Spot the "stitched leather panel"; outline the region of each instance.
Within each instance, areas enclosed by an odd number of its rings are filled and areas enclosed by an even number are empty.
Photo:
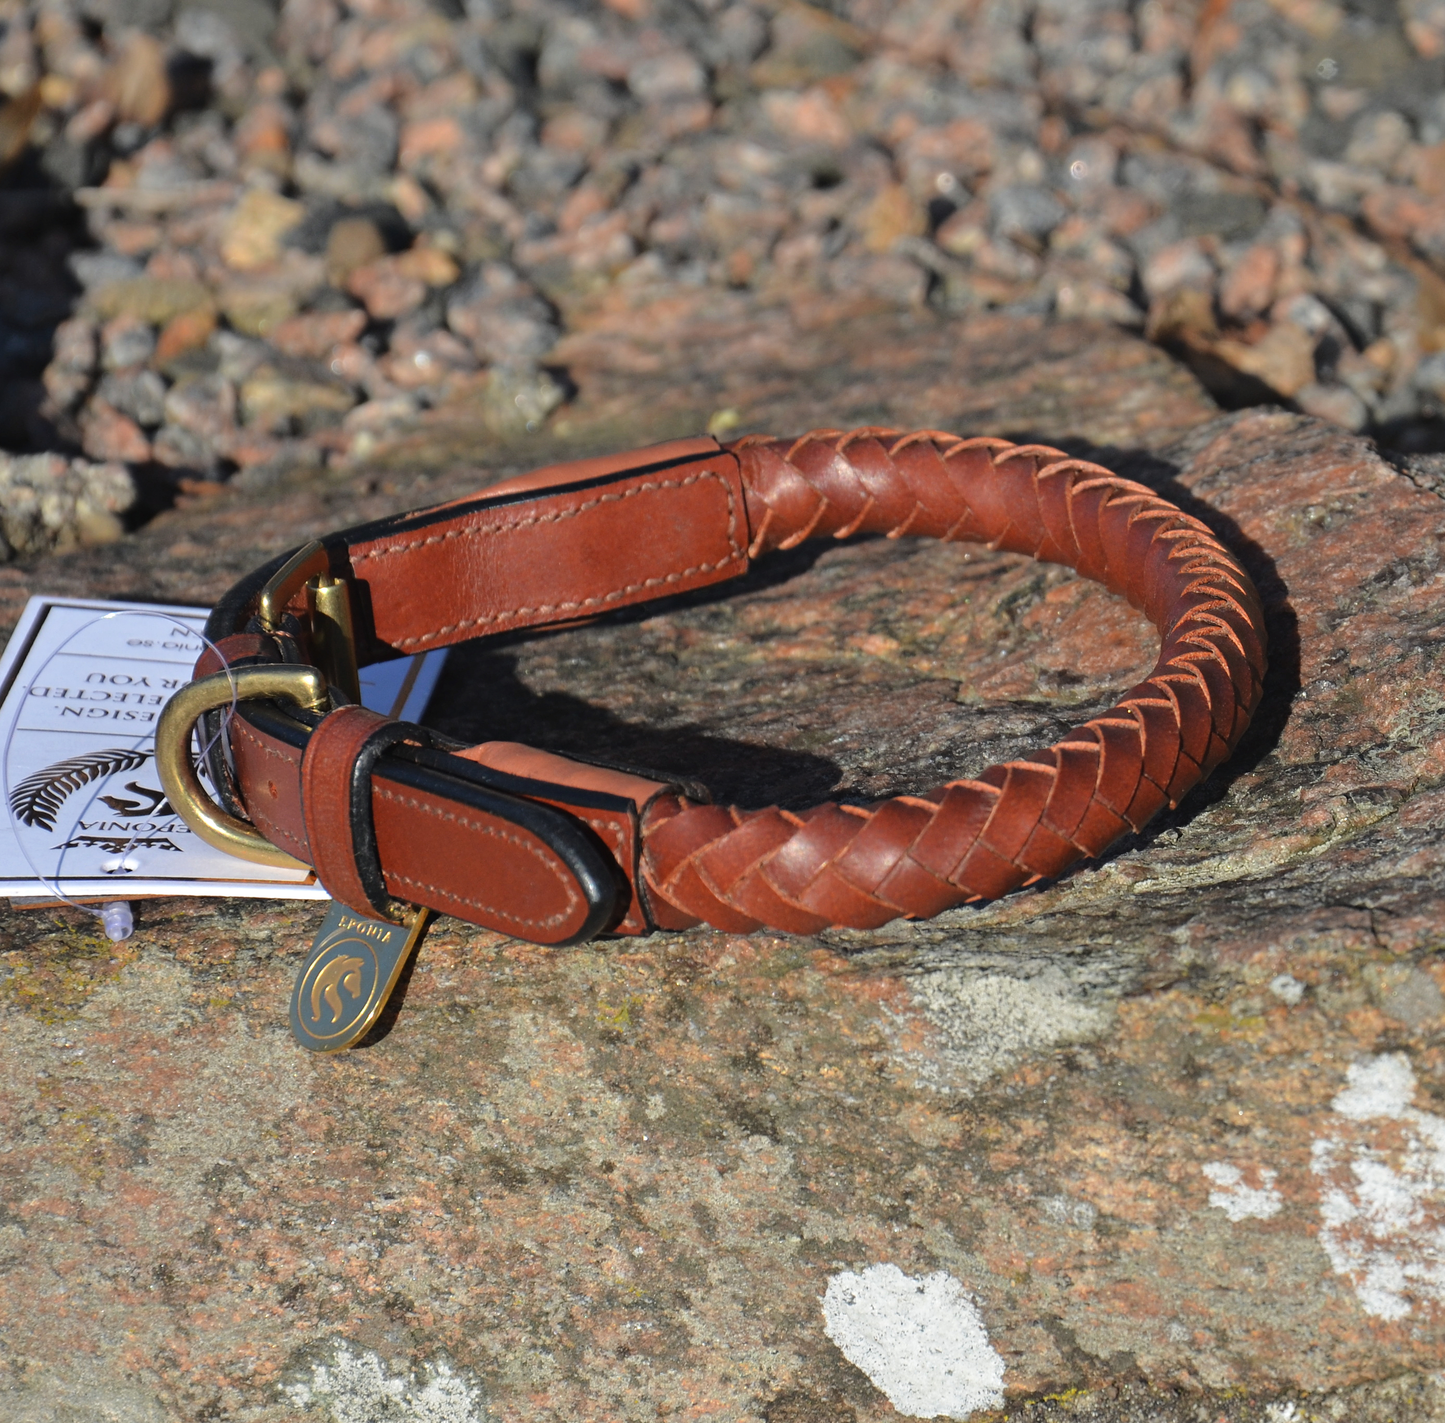
[[[397,899],[425,905],[504,933],[544,944],[573,939],[587,920],[589,907],[571,871],[546,842],[502,818],[450,800],[420,794],[379,772],[373,778],[373,807],[378,848],[389,892]]]
[[[273,844],[308,864],[313,862],[302,809],[300,789],[301,751],[256,728],[243,711],[230,720],[230,738],[238,785],[243,789],[245,810],[252,822]]]
[[[826,805],[798,816],[772,809],[750,812],[660,798],[644,818],[643,869],[655,911],[744,932],[763,923],[803,933],[813,926],[872,927],[898,915],[928,916],[956,903],[997,896],[1031,880],[1060,873],[1179,799],[1234,749],[1260,699],[1266,664],[1262,609],[1250,579],[1206,527],[1142,486],[1049,448],[923,432],[819,430],[792,442],[750,436],[730,446],[740,459],[754,556],[814,537],[870,533],[964,539],[1071,565],[1140,607],[1162,632],[1161,657],[1150,679],[1128,693],[1117,708],[1075,729],[1055,746],[961,782],[864,809]]]
[[[376,913],[357,869],[352,812],[352,772],[360,752],[374,732],[387,725],[387,718],[359,706],[343,706],[328,714],[310,734],[301,764],[301,800],[312,864],[323,887],[335,899],[367,918]]]
[[[652,800],[669,790],[668,784],[609,768],[595,766],[518,743],[490,741],[455,752],[457,756],[514,777],[537,783],[526,795],[565,810],[591,828],[605,846],[627,882],[628,898],[624,915],[612,928],[614,932],[633,935],[647,933],[651,927],[639,890],[643,882],[639,870],[641,813]],[[580,797],[570,792],[580,791],[592,793]]]
[[[367,585],[377,640],[397,650],[412,653],[507,629],[586,619],[646,599],[682,592],[740,575],[747,567],[748,526],[737,458],[715,448],[712,453],[638,472],[636,454],[629,469],[559,491],[493,496],[450,517],[433,517],[414,527],[349,544],[353,576]],[[566,466],[558,466],[558,478],[569,477]]]
[[[391,896],[446,912],[503,933],[547,944],[571,940],[581,931],[592,911],[573,871],[546,840],[502,816],[397,782],[380,767],[372,776],[372,809],[377,846]],[[322,720],[321,726],[337,717],[334,744],[321,743],[321,759],[314,764],[310,823],[315,827],[317,855],[308,834],[302,791],[303,750],[267,734],[241,713],[231,723],[231,740],[249,817],[267,838],[309,864],[322,860],[321,879],[330,891],[333,882],[349,895],[345,857],[350,855],[350,769],[355,756],[348,743],[362,742],[386,721],[358,708],[345,708]],[[374,915],[351,862],[358,901],[342,900],[365,915]]]

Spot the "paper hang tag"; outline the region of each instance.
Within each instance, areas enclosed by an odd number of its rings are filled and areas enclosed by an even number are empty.
[[[364,917],[334,901],[294,986],[290,1010],[292,1036],[304,1047],[315,1052],[336,1052],[352,1047],[364,1037],[382,1012],[407,961],[422,936],[432,911],[420,908],[409,926]]]
[[[188,680],[204,645],[206,609],[32,596],[0,657],[0,896],[18,904],[196,894],[318,900],[328,897],[308,871],[261,866],[234,858],[198,838],[168,803],[154,765],[154,728],[164,705]],[[371,665],[361,671],[362,705],[396,720],[420,721],[443,664],[445,649]]]

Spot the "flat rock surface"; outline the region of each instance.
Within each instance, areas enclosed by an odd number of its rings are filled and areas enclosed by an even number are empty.
[[[711,341],[689,353],[666,328],[570,357],[581,394],[545,447],[484,449],[456,420],[433,422],[385,466],[172,510],[129,541],[0,573],[8,623],[31,590],[207,601],[263,557],[335,525],[463,491],[490,473],[612,441],[631,413],[629,442],[721,410],[784,433],[861,419],[1045,437],[1140,478],[1209,522],[1252,570],[1270,614],[1271,672],[1257,722],[1231,763],[1104,861],[979,909],[818,939],[696,931],[549,952],[442,919],[425,940],[390,1032],[364,1051],[316,1059],[291,1044],[284,1015],[291,981],[321,916],[317,906],[163,900],[140,906],[138,933],[116,950],[73,910],[2,915],[0,1400],[16,1420],[724,1419],[840,1423],[984,1411],[1046,1419],[1440,1419],[1445,1322],[1445,722],[1440,498],[1335,425],[1266,409],[1223,416],[1156,350],[1117,334],[1007,323],[962,327],[858,313],[832,332],[787,313],[748,362],[715,309]],[[1148,671],[1157,639],[1128,607],[1074,574],[976,548],[863,539],[774,557],[737,586],[588,628],[459,649],[427,716],[436,726],[686,770],[742,805],[917,790],[1051,740]]]

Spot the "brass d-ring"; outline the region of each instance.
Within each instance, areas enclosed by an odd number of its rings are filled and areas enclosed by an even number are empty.
[[[329,704],[326,682],[320,670],[310,666],[276,664],[244,667],[215,673],[190,683],[177,692],[162,710],[156,729],[155,754],[159,777],[171,805],[198,837],[213,847],[247,861],[282,868],[312,868],[269,843],[255,828],[223,812],[203,790],[193,766],[190,752],[192,731],[202,714],[231,705],[234,700],[280,697],[313,711],[325,711]]]

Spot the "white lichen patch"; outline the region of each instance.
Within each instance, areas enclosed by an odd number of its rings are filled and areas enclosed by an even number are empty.
[[[1044,1217],[1054,1224],[1092,1231],[1097,1222],[1098,1210],[1092,1203],[1060,1194],[1043,1198],[1040,1203]]]
[[[1433,1309],[1445,1306],[1445,1119],[1412,1106],[1417,1083],[1406,1056],[1396,1053],[1369,1058],[1348,1068],[1347,1085],[1330,1104],[1339,1120],[1312,1148],[1312,1169],[1322,1182],[1320,1239],[1335,1273],[1348,1278],[1365,1313],[1387,1320],[1403,1319],[1417,1307]],[[1372,1124],[1372,1132],[1360,1132],[1357,1124]]]
[[[1202,1166],[1202,1172],[1218,1189],[1211,1191],[1208,1198],[1209,1205],[1223,1211],[1232,1222],[1239,1222],[1249,1218],[1268,1219],[1279,1213],[1283,1203],[1281,1195],[1274,1185],[1278,1174],[1267,1168],[1256,1168],[1258,1185],[1252,1186],[1246,1181],[1245,1172],[1238,1167],[1224,1162],[1209,1162]]]
[[[1103,1035],[1112,1020],[1113,1004],[1086,999],[1057,968],[1031,978],[943,969],[910,978],[909,987],[915,1004],[936,1031],[929,1053],[905,1052],[906,1062],[925,1085],[943,1088],[978,1083],[1024,1059],[1064,1044],[1087,1041]]]
[[[844,1272],[830,1278],[823,1300],[824,1329],[843,1354],[881,1390],[900,1414],[910,1417],[963,1419],[976,1411],[1001,1407],[1004,1362],[992,1345],[978,1309],[958,1281],[943,1271],[910,1279],[894,1264],[875,1264],[858,1273]]]
[[[419,1371],[392,1373],[378,1354],[338,1342],[328,1360],[310,1364],[310,1377],[287,1384],[283,1390],[296,1408],[323,1408],[332,1423],[481,1423],[488,1416],[477,1386],[442,1360]]]
[[[1306,991],[1306,985],[1287,973],[1281,973],[1269,982],[1268,989],[1273,995],[1288,1006],[1297,1006],[1302,1000]]]

